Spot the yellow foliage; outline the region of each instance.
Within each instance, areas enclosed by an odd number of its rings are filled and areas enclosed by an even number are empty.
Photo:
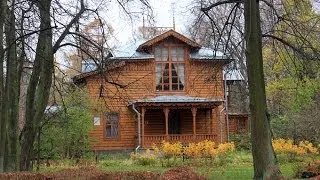
[[[235,151],[235,147],[234,142],[230,142],[232,143],[227,143],[219,144],[218,147],[218,151],[220,154],[224,154],[229,152],[233,152]]]
[[[313,144],[308,141],[300,141],[299,143],[299,147],[301,147],[305,149],[308,153],[317,154],[319,153],[316,147],[313,147]]]
[[[201,155],[201,146],[197,145],[199,144],[193,143],[189,143],[189,145],[188,146],[184,148],[184,153],[186,156],[196,158],[201,157],[202,153]]]
[[[144,165],[150,165],[155,163],[157,159],[157,155],[149,150],[148,148],[144,153],[131,153],[130,155],[130,159],[137,163],[137,164]]]
[[[165,141],[162,141],[161,146],[162,147],[160,147],[164,155],[169,157],[173,157],[182,155],[183,149],[183,147],[181,143],[179,142],[174,143],[170,143]]]
[[[286,140],[284,139],[276,139],[271,142],[276,153],[283,154],[291,154],[304,155],[308,153],[314,154],[318,154],[319,153],[317,149],[318,148],[313,147],[313,144],[307,141],[302,141],[297,145],[295,145],[291,139]]]

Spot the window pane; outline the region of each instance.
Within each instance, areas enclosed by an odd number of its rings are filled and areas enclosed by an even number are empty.
[[[161,48],[155,48],[155,60],[157,61],[161,61]]]
[[[172,84],[172,90],[178,90],[178,84]]]
[[[106,137],[111,137],[111,127],[112,126],[108,125],[106,127]]]
[[[156,88],[157,91],[161,91],[162,89],[162,83],[161,85],[157,85]]]
[[[172,83],[178,83],[178,78],[176,77],[172,77]]]
[[[169,76],[164,76],[163,79],[163,83],[169,83]]]
[[[112,125],[112,135],[110,136],[114,137],[117,137],[118,135],[118,123],[113,122],[115,123]]]
[[[184,49],[182,48],[177,48],[177,61],[184,61]]]
[[[183,84],[179,84],[179,90],[184,90],[184,85]]]
[[[171,57],[172,61],[177,61],[177,49],[175,48],[171,48]]]
[[[162,90],[167,90],[165,91],[169,90],[169,85],[167,83],[165,86],[164,84],[164,89]]]
[[[162,48],[162,61],[168,61],[168,49],[166,48]]]
[[[157,86],[160,85],[162,76],[163,74],[163,68],[161,63],[157,63],[156,66],[156,84]]]

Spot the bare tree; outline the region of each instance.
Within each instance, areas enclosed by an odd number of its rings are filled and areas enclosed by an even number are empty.
[[[4,60],[4,50],[3,46],[4,42],[3,43],[4,38],[3,34],[5,33],[3,31],[4,23],[3,19],[5,19],[6,13],[6,2],[5,0],[1,0],[0,3],[0,20],[1,18],[0,25],[0,111],[1,113],[0,114],[2,115],[3,104],[4,84],[3,78],[4,78],[3,66]],[[6,127],[6,122],[1,116],[0,121],[0,172],[3,172],[4,170],[4,159],[5,147]]]

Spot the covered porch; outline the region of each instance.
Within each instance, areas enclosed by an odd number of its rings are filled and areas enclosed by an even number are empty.
[[[187,144],[191,142],[197,142],[205,140],[211,140],[217,142],[219,139],[219,107],[221,107],[223,100],[213,99],[199,98],[180,96],[158,96],[158,97],[147,99],[140,101],[134,102],[134,104],[140,111],[140,121],[141,139],[141,146],[144,148],[148,148],[155,144],[160,144],[163,140],[171,142],[180,142],[184,144]]]

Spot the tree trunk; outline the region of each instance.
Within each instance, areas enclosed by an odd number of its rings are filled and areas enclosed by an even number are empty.
[[[3,68],[4,55],[3,42],[4,34],[3,29],[5,16],[6,12],[5,5],[6,1],[4,0],[0,0],[0,20],[1,18],[0,25],[0,173],[4,171],[4,160],[5,144],[6,132],[6,128],[7,124],[5,119],[3,118],[2,113],[3,105],[4,83],[3,81],[4,79],[3,73],[4,75]]]
[[[18,66],[18,62],[16,50],[15,22],[14,7],[15,1],[12,1],[12,6],[8,13],[8,20],[5,26],[6,43],[8,48],[6,55],[7,65],[7,69],[5,93],[6,106],[3,112],[6,116],[8,124],[8,151],[6,154],[8,158],[8,164],[6,164],[8,171],[13,171],[17,170],[18,156],[18,111],[19,93],[20,89],[19,87]]]
[[[270,123],[267,114],[267,110],[264,78],[263,69],[263,61],[262,54],[260,18],[259,9],[259,1],[251,0],[244,0],[245,14],[245,27],[246,49],[246,54],[248,69],[248,78],[250,101],[251,121],[252,145],[252,152],[254,164],[254,179],[277,179],[281,178],[281,174],[274,151],[272,145]]]
[[[41,1],[37,1],[37,5],[39,9],[41,22],[40,23],[40,30],[36,51],[36,55],[33,70],[27,92],[26,102],[25,121],[26,119],[25,125],[21,133],[21,153],[20,166],[21,170],[30,170],[30,162],[32,157],[33,145],[37,131],[37,130],[41,125],[41,121],[43,117],[44,111],[48,101],[52,79],[53,72],[54,66],[53,49],[52,42],[52,32],[50,14],[51,0],[45,0]]]

